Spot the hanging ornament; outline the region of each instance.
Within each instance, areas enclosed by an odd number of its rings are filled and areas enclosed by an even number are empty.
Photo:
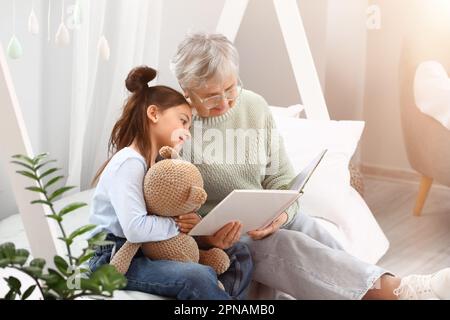
[[[110,49],[109,44],[105,36],[103,35],[102,35],[99,40],[98,47],[99,54],[101,59],[106,60],[104,61],[109,61],[110,55]]]
[[[11,38],[7,48],[7,52],[8,56],[12,59],[19,59],[23,54],[23,50],[21,45],[19,41],[15,35],[13,35],[12,38]]]
[[[51,39],[51,0],[48,1],[48,6],[47,23],[47,27],[48,43],[50,43]]]
[[[31,34],[36,35],[39,33],[39,25],[38,20],[35,13],[34,8],[34,0],[33,0],[32,5],[31,13],[30,13],[28,21],[28,29]]]
[[[64,22],[65,1],[63,0],[62,3],[62,7],[61,22],[56,34],[55,38],[55,42],[57,46],[63,47],[69,45],[70,43],[70,35],[68,30]]]
[[[23,54],[23,50],[22,46],[20,42],[17,38],[15,34],[16,17],[16,13],[15,0],[13,0],[13,35],[10,40],[7,49],[7,55],[12,59],[19,59]]]

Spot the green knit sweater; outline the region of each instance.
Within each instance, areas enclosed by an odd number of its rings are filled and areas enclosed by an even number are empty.
[[[293,168],[286,154],[283,142],[276,130],[275,124],[267,103],[262,97],[248,90],[243,90],[235,106],[222,115],[214,117],[202,118],[194,115],[191,131],[192,139],[186,143],[183,149],[183,158],[195,164],[202,174],[204,181],[204,187],[208,195],[206,203],[200,208],[199,213],[204,216],[231,192],[236,189],[285,189],[286,185],[295,177]],[[291,221],[298,209],[298,203],[296,202],[286,211],[289,217],[287,223]]]

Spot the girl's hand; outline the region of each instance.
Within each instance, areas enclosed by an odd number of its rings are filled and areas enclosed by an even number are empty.
[[[241,235],[242,227],[242,223],[235,221],[237,222],[231,222],[227,224],[216,232],[213,236],[204,236],[198,237],[201,244],[222,249],[227,249],[234,245],[235,243],[239,241]]]
[[[253,230],[246,233],[254,240],[259,240],[264,238],[272,234],[278,230],[288,219],[288,216],[286,212],[283,212],[267,227],[263,229]]]
[[[177,224],[180,231],[180,232],[185,233],[187,234],[194,226],[200,222],[201,218],[202,217],[195,212],[191,212],[193,213],[189,213],[175,217],[175,219],[174,219]]]

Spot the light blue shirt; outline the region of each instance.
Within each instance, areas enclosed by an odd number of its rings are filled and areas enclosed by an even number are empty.
[[[105,231],[110,232],[119,237],[122,237],[133,243],[137,243],[166,240],[175,236],[179,233],[178,227],[172,218],[149,215],[147,213],[143,192],[143,181],[147,170],[147,166],[144,158],[132,148],[126,147],[116,153],[107,165],[101,175],[93,196],[91,210],[90,223],[97,225],[91,234],[91,236],[101,231]]]

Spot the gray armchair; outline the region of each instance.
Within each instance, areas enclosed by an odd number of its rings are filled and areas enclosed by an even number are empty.
[[[422,62],[428,60],[435,60],[441,63],[446,69],[450,71],[450,44],[442,42],[442,37],[435,33],[428,32],[421,37],[419,32],[411,39],[406,39],[403,44],[400,60],[400,70],[399,75],[401,95],[401,119],[404,138],[408,159],[412,168],[421,174],[421,181],[413,215],[420,216],[430,189],[434,181],[450,187],[450,131],[433,118],[421,112],[416,106],[414,96],[414,77],[417,66]]]

